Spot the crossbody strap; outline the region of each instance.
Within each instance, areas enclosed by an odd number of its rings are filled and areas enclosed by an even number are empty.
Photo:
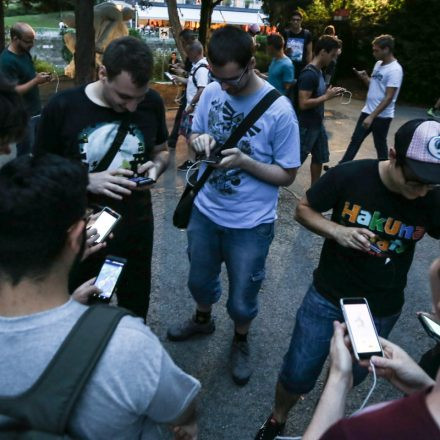
[[[97,173],[98,172],[106,171],[114,159],[124,141],[129,129],[129,123],[128,119],[123,119],[120,124],[114,139],[110,147],[97,166],[93,171]]]
[[[276,89],[270,90],[242,121],[222,146],[222,150],[235,147],[241,139],[252,126],[263,114],[281,95]],[[198,181],[194,185],[192,189],[194,195],[197,194],[209,177],[215,168],[208,166]]]
[[[88,308],[78,320],[47,367],[31,388],[18,396],[8,397],[0,397],[0,414],[14,418],[33,429],[46,431],[56,434],[61,434],[65,432],[69,417],[82,391],[111,338],[113,333],[122,317],[130,313],[124,309],[102,305],[96,305]]]

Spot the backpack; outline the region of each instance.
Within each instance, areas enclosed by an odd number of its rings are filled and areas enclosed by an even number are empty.
[[[290,87],[286,96],[289,98],[296,112],[300,112],[299,105],[299,79],[302,73],[306,71],[312,71],[316,74],[317,74],[314,68],[309,65],[306,65],[301,71],[298,77],[298,80]],[[316,94],[314,93],[313,92],[312,96]]]
[[[209,65],[204,63],[203,63],[198,66],[197,67],[190,75],[193,82],[197,90],[198,86],[196,78],[196,74],[197,72],[200,68],[204,68],[208,69],[209,72],[210,70]],[[210,82],[208,79],[208,83]]]
[[[17,420],[13,427],[0,427],[0,440],[44,440],[71,439],[67,431],[67,425],[73,410],[96,365],[99,361],[121,318],[131,313],[126,310],[105,305],[96,305],[88,308],[77,321],[46,368],[30,389],[17,396],[7,397],[0,396],[0,414]]]

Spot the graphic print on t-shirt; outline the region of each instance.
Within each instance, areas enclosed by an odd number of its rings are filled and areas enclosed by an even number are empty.
[[[78,138],[81,157],[82,162],[87,164],[90,172],[94,171],[111,146],[120,126],[120,120],[113,122],[105,122],[87,127],[80,132]],[[122,144],[107,170],[114,170],[120,168],[124,168],[131,169],[130,163],[134,161],[138,163],[145,153],[145,144],[143,135],[136,125],[130,123],[128,131]]]
[[[423,226],[408,225],[401,221],[388,216],[383,216],[380,211],[376,211],[372,212],[365,209],[359,204],[349,202],[345,201],[343,209],[341,213],[341,223],[347,226],[366,226],[368,229],[376,234],[376,238],[371,240],[370,250],[370,254],[378,257],[389,258],[392,254],[399,255],[406,251],[410,242],[415,242],[421,239],[424,235],[426,231]]]
[[[218,100],[213,100],[208,115],[208,123],[209,131],[212,135],[218,144],[223,144],[234,130],[244,119],[244,114],[236,112],[229,102]],[[235,169],[215,169],[207,182],[224,195],[234,194],[241,183],[244,173],[240,168]],[[245,154],[253,157],[253,149],[251,145],[251,138],[262,130],[254,124],[241,139],[236,146]]]
[[[290,58],[294,61],[298,62],[302,62],[304,46],[304,38],[296,38],[290,37],[287,41],[286,46],[287,52]]]

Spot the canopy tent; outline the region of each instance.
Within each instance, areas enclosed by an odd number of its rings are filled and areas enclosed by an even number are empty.
[[[250,11],[249,12],[220,9],[214,9],[212,16],[212,23],[217,24],[221,23],[230,24],[249,25],[255,23],[263,27],[265,16],[256,10]],[[168,9],[164,6],[153,6],[143,10],[138,7],[138,20],[168,20]],[[181,21],[198,22],[200,21],[200,8],[178,7],[178,14]]]

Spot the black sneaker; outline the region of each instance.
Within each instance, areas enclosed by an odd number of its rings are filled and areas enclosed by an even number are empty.
[[[282,435],[285,427],[285,423],[282,424],[276,421],[272,414],[271,414],[267,420],[264,423],[256,435],[255,440],[274,440],[277,436]]]
[[[215,330],[215,324],[213,319],[212,319],[206,323],[202,324],[195,322],[194,317],[182,323],[170,327],[167,332],[167,336],[169,340],[174,341],[183,341],[188,339],[197,334],[212,334]]]
[[[187,160],[176,168],[180,171],[188,171],[194,164],[195,163],[190,160]]]
[[[250,364],[250,355],[249,346],[248,342],[240,341],[233,340],[231,348],[231,358],[230,356],[232,378],[237,385],[242,386],[246,385],[248,382],[252,373],[252,370]]]

